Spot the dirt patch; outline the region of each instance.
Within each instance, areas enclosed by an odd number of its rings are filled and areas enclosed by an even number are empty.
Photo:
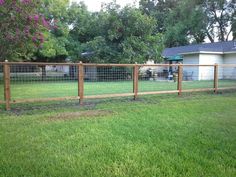
[[[47,119],[50,121],[64,120],[68,120],[84,118],[91,118],[100,117],[112,114],[114,113],[112,111],[100,110],[85,110],[87,111],[74,112],[64,113],[60,113],[54,116],[51,116]]]
[[[54,111],[62,109],[70,108],[80,110],[80,108],[87,109],[95,109],[96,107],[96,103],[90,102],[85,102],[83,106],[79,105],[79,102],[74,100],[64,100],[66,101],[54,102],[33,103],[29,104],[26,103],[22,104],[17,104],[13,105],[10,111],[7,111],[8,114],[11,114],[15,116],[30,115],[38,114],[38,111],[46,112],[55,110]]]

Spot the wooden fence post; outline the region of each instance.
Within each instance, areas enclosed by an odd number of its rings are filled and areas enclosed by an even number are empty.
[[[133,86],[134,100],[137,98],[138,94],[138,75],[139,69],[137,63],[135,63],[133,70]]]
[[[4,76],[4,96],[6,108],[6,110],[10,110],[10,101],[11,97],[10,90],[10,67],[7,60],[5,60],[4,66],[3,68],[4,72],[3,70]]]
[[[84,93],[84,67],[82,62],[80,62],[78,66],[78,95],[80,99],[80,105],[84,104],[83,103]]]
[[[182,93],[182,85],[183,71],[183,66],[182,65],[178,65],[178,81],[177,85],[178,95],[180,96]]]
[[[217,93],[218,89],[218,64],[215,64],[214,67],[214,93]]]

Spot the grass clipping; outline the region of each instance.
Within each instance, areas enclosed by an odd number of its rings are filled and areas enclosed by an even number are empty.
[[[62,120],[60,121],[67,120],[77,119],[86,118],[91,118],[102,117],[107,115],[111,115],[113,113],[112,111],[100,110],[88,110],[86,111],[74,112],[60,113],[53,116],[51,116],[47,119],[50,121],[55,121]]]

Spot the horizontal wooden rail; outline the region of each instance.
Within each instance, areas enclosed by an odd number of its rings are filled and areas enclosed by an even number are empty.
[[[236,67],[236,64],[218,64],[218,66],[223,67]]]
[[[218,90],[224,90],[235,89],[236,91],[236,87],[218,87]]]
[[[96,95],[92,95],[84,96],[84,98],[89,99],[104,98],[120,97],[133,96],[134,96],[134,93],[124,93],[120,94],[110,94]]]
[[[208,91],[212,91],[215,89],[213,88],[201,88],[199,89],[186,89],[181,91],[184,92],[195,92]]]
[[[9,65],[39,65],[43,66],[50,65],[72,65],[73,66],[79,64],[77,63],[45,63],[41,62],[43,63],[39,62],[8,62]],[[3,65],[6,63],[4,62],[0,62],[1,65]]]
[[[140,67],[150,67],[167,66],[165,67],[172,66],[180,66],[178,65],[185,66],[193,66],[191,67],[198,66],[204,66],[208,67],[212,66],[212,67],[216,64],[109,64],[103,63],[105,64],[89,63],[83,63],[83,66],[87,66],[104,67],[133,67],[136,65]],[[37,65],[41,66],[52,65],[76,66],[79,64],[77,63],[56,63],[32,62],[7,62],[8,65]],[[236,64],[218,64],[218,66],[225,67],[236,67]],[[0,65],[2,65],[6,64],[6,62],[0,62]]]
[[[26,99],[12,100],[11,103],[25,103],[40,102],[52,101],[56,101],[71,100],[79,100],[79,97],[77,96],[74,96],[70,97],[66,97],[50,98],[40,98],[30,99]]]
[[[99,64],[87,63],[82,64],[85,66],[90,66],[105,67],[132,67],[136,64]]]
[[[172,90],[170,91],[160,91],[146,92],[139,92],[138,95],[148,95],[153,94],[151,95],[156,94],[164,94],[177,93],[180,91],[176,90]]]
[[[190,89],[182,90],[182,92],[196,92],[209,91],[213,91],[216,89],[212,88],[202,88],[200,89]],[[231,90],[235,89],[236,91],[236,87],[221,87],[223,88],[218,88],[218,90],[230,90],[233,89]]]
[[[25,99],[13,100],[12,99],[11,104],[24,103],[42,102],[53,101],[73,100],[79,100],[79,97],[77,96],[68,97],[52,98],[45,98]],[[134,93],[125,93],[121,94],[110,94],[98,95],[94,95],[84,96],[84,98],[89,99],[109,98],[116,97],[123,97],[134,96]],[[162,91],[144,92],[139,92],[138,95],[150,95],[161,94],[165,94],[178,93],[178,90],[173,90],[169,91]],[[208,91],[212,91],[215,89],[213,88],[205,88],[203,89],[192,89],[182,90],[182,92],[197,92]],[[218,88],[218,90],[236,90],[236,87],[221,87],[223,88]],[[0,99],[0,104],[5,104],[5,101],[1,100]]]

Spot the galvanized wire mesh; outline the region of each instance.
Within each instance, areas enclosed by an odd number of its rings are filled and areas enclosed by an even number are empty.
[[[84,94],[87,95],[96,95],[113,94],[132,93],[133,91],[133,68],[131,67],[115,66],[84,66]]]
[[[11,96],[12,100],[25,99],[49,98],[59,97],[76,96],[78,95],[77,90],[78,92],[77,71],[77,66],[61,65],[52,65],[22,64],[20,65],[14,64],[10,66],[11,74],[10,72],[11,80]]]
[[[4,99],[4,87],[3,74],[3,65],[0,64],[0,101],[3,101]]]
[[[236,89],[236,65],[231,65],[233,66],[220,66],[219,69],[219,76],[218,74],[219,82],[218,87],[220,88],[235,87]]]
[[[183,66],[183,77],[182,88],[183,90],[194,89],[201,89],[212,88],[213,90],[214,84],[214,65],[210,66],[201,66],[195,65],[197,66]]]
[[[139,68],[139,81],[138,88],[139,92],[146,92],[161,91],[165,91],[176,90],[177,88],[177,77],[178,67],[176,66],[168,66],[162,65],[164,66],[143,66]]]
[[[11,80],[10,84],[11,92],[11,101],[28,99],[32,99],[36,101],[41,98],[48,98],[77,97],[79,92],[79,83],[78,79],[79,73],[79,64],[37,64],[33,63],[23,64],[9,63],[10,67],[10,76]],[[84,96],[100,96],[114,94],[126,94],[126,96],[131,95],[134,91],[134,65],[99,65],[85,64],[82,66],[84,71],[83,75],[84,81]],[[178,65],[140,65],[138,69],[138,93],[165,91],[177,91],[179,69]],[[215,74],[214,65],[209,66],[189,65],[183,65],[182,68],[182,90],[203,89],[214,89],[214,76]],[[218,65],[218,83],[219,88],[233,87],[236,88],[236,65]],[[0,101],[4,99],[3,65],[0,65]]]

